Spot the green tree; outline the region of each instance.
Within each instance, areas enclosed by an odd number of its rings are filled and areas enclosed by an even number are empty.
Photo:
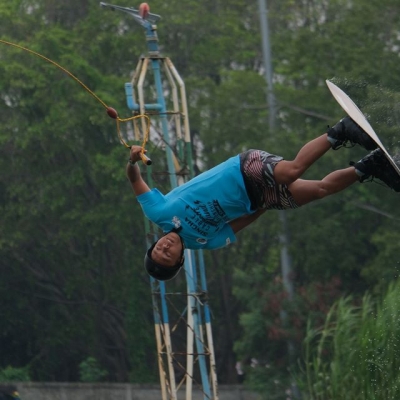
[[[361,304],[357,307],[352,297],[341,298],[331,309],[322,327],[314,330],[309,324],[304,345],[304,361],[302,373],[298,375],[300,383],[304,388],[305,398],[316,399],[334,398],[339,399],[351,398],[358,399],[394,399],[398,397],[399,391],[399,370],[397,353],[399,325],[396,311],[399,298],[399,284],[397,280],[391,284],[386,292],[381,298],[375,299],[368,294],[365,295]]]
[[[79,364],[80,376],[80,381],[85,382],[99,382],[107,375],[107,371],[103,370],[96,359],[93,357],[89,357],[83,361]]]
[[[129,379],[130,369],[151,371],[154,365],[146,361],[154,346],[147,338],[151,323],[151,309],[148,290],[145,283],[132,293],[133,282],[144,277],[140,264],[131,249],[143,247],[142,237],[133,233],[142,230],[142,219],[127,218],[135,208],[121,165],[127,156],[118,144],[115,128],[97,102],[74,81],[48,63],[18,49],[3,47],[1,89],[3,105],[11,111],[2,122],[1,137],[1,226],[7,234],[1,238],[1,270],[6,277],[1,284],[2,298],[6,299],[2,312],[2,326],[6,326],[3,340],[7,345],[1,361],[17,367],[29,365],[35,380],[78,380],[78,367],[83,355],[94,354],[110,372],[110,379],[122,381]],[[31,19],[41,20],[48,9],[37,9],[31,14],[18,7],[20,15],[13,15],[21,25],[19,43],[23,32],[29,33],[29,43],[23,44],[63,65],[118,110],[124,107],[115,84],[118,79],[100,68],[108,63],[98,58],[103,39],[88,46],[91,27],[80,26],[83,17],[54,21],[50,18],[43,24],[31,25]],[[132,301],[141,312],[138,316],[139,327],[130,325],[127,313]],[[131,341],[142,342],[140,353],[126,343],[128,335]],[[97,65],[91,65],[86,61],[97,54]],[[23,333],[30,331],[29,340],[23,339]],[[98,20],[88,18],[87,25]],[[80,35],[87,29],[87,37]],[[106,60],[109,54],[102,53]]]
[[[78,380],[81,360],[93,355],[110,374],[107,379],[119,381],[156,380],[156,362],[149,286],[141,265],[144,248],[143,217],[123,174],[127,151],[119,145],[115,126],[95,98],[57,68],[24,51],[0,44],[0,99],[3,111],[0,123],[0,224],[3,234],[0,238],[0,304],[0,320],[3,330],[0,368],[28,366],[34,380]],[[291,159],[305,142],[326,130],[326,125],[335,123],[343,114],[326,87],[324,79],[333,79],[369,114],[379,133],[395,146],[398,121],[398,5],[393,1],[270,2],[269,9],[278,111],[277,132],[268,132],[265,82],[263,76],[257,4],[238,1],[153,1],[150,10],[163,16],[157,27],[163,54],[169,56],[186,82],[192,135],[201,144],[196,153],[196,164],[201,171],[246,148],[263,148]],[[337,196],[288,213],[296,294],[294,301],[289,302],[280,281],[279,239],[280,223],[276,212],[269,212],[240,235],[236,246],[205,254],[220,382],[235,380],[234,361],[251,355],[271,363],[279,376],[287,376],[287,337],[301,344],[310,312],[320,322],[333,302],[345,292],[361,297],[367,288],[379,293],[396,274],[398,200],[391,191],[371,185],[357,185]],[[137,60],[146,49],[143,32],[128,14],[109,12],[100,8],[98,2],[34,1],[11,0],[0,6],[0,37],[35,50],[67,68],[104,101],[126,116],[122,85],[129,80]],[[366,154],[357,148],[328,153],[305,176],[317,180],[334,168],[342,168]],[[162,148],[148,145],[155,162],[153,173],[157,186],[168,191]],[[279,316],[283,308],[289,313],[290,327],[282,327]],[[131,2],[121,0],[120,5],[131,7]]]

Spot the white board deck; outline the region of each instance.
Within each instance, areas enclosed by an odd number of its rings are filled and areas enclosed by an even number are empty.
[[[369,135],[378,145],[382,150],[399,175],[400,175],[400,170],[382,143],[372,127],[361,111],[345,92],[343,92],[340,88],[330,81],[326,80],[327,85],[335,99],[347,114]]]

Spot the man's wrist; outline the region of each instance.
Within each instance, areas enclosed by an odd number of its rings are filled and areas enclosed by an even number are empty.
[[[134,166],[136,163],[136,161],[132,161],[129,157],[128,162],[130,165],[130,166]]]

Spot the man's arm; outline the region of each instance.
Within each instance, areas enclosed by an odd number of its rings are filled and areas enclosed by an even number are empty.
[[[245,215],[241,217],[235,219],[229,222],[229,224],[235,234],[246,227],[253,222],[259,218],[266,210],[267,209],[258,209],[257,211],[252,214]]]
[[[134,192],[136,196],[138,196],[146,192],[150,191],[150,189],[146,183],[143,179],[141,175],[140,169],[136,162],[140,160],[140,154],[143,149],[139,146],[131,146],[130,159],[126,167],[126,173]]]

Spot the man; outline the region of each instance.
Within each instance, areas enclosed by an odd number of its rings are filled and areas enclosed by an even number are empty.
[[[165,196],[156,189],[151,190],[141,177],[140,170],[136,163],[140,158],[141,146],[132,146],[129,160],[126,170],[128,178],[146,217],[161,227],[165,234],[148,249],[145,256],[145,268],[150,275],[159,280],[168,280],[177,275],[184,262],[184,248],[195,249],[216,249],[236,241],[235,234],[253,222],[268,209],[293,209],[341,191],[358,181],[363,182],[367,179],[378,178],[396,191],[400,191],[400,180],[397,173],[371,138],[349,117],[345,117],[326,133],[308,143],[301,148],[294,160],[288,161],[279,156],[258,150],[246,151],[199,175],[188,182],[174,189]],[[299,179],[303,173],[317,160],[330,149],[339,149],[347,144],[353,145],[358,144],[372,152],[350,167],[332,172],[319,181]]]

